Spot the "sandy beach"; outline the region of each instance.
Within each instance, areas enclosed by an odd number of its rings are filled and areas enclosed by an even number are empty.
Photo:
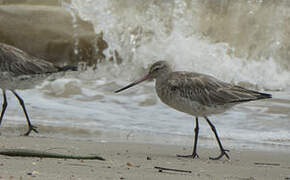
[[[152,144],[96,142],[85,140],[72,140],[42,137],[4,136],[0,136],[1,148],[20,148],[78,155],[97,154],[105,158],[107,161],[92,160],[54,159],[50,158],[20,157],[0,156],[0,179],[87,179],[179,179],[217,179],[240,180],[252,180],[256,179],[271,180],[286,180],[290,179],[290,153],[253,151],[242,150],[244,151],[230,150],[231,160],[223,160],[214,161],[207,159],[211,155],[217,155],[217,149],[198,148],[200,159],[187,159],[175,157],[176,153],[185,154],[191,152],[191,147]],[[183,172],[165,171],[159,172],[159,170],[154,168],[155,166],[191,171],[191,173]]]
[[[0,0],[0,42],[17,47],[35,57],[49,61],[58,65],[79,65],[79,70],[50,76],[32,88],[18,87],[18,76],[22,80],[27,79],[31,73],[49,75],[48,67],[35,65],[34,59],[25,55],[17,50],[9,56],[6,48],[0,49],[0,61],[2,77],[7,83],[0,82],[0,87],[7,90],[8,107],[2,122],[0,132],[0,152],[4,149],[36,150],[49,153],[58,153],[70,155],[86,155],[97,154],[107,161],[54,158],[26,157],[0,155],[0,180],[25,180],[29,179],[52,180],[93,180],[97,179],[164,180],[194,179],[203,180],[290,180],[290,35],[290,1],[254,1],[202,0],[156,1],[106,0],[102,2],[90,0]],[[219,150],[213,133],[205,120],[200,120],[200,127],[198,153],[200,157],[195,159],[177,157],[176,154],[188,154],[192,152],[192,140],[195,124],[194,117],[181,113],[191,109],[182,105],[182,112],[176,111],[161,102],[156,94],[154,82],[145,82],[127,91],[116,94],[116,90],[144,76],[149,70],[151,65],[158,60],[165,60],[172,64],[174,71],[182,71],[195,72],[210,75],[222,81],[272,95],[272,99],[248,102],[249,97],[239,101],[244,103],[236,106],[222,114],[210,118],[217,130],[224,147],[230,150],[230,160],[223,158],[216,161],[210,160],[208,156],[219,156]],[[199,99],[208,99],[210,107],[240,102],[236,100],[220,101],[221,97],[232,97],[226,93],[217,96],[214,92],[211,100],[211,92],[220,91],[220,87],[208,89],[204,82],[198,83],[190,83],[186,80],[182,86],[184,97],[190,100],[188,104],[194,108],[205,102],[195,102]],[[28,130],[25,115],[16,97],[8,90],[13,90],[14,86],[24,102],[32,124],[38,127],[39,134],[33,133],[28,137],[18,135]],[[0,98],[0,110],[5,106],[5,91]],[[165,81],[166,89],[177,89]],[[20,63],[12,63],[19,54]],[[191,91],[192,84],[202,84],[197,86]],[[161,171],[155,167],[170,168]],[[27,82],[34,85],[34,79]],[[209,87],[216,83],[209,81]],[[177,105],[181,101],[176,97]],[[15,82],[14,74],[18,75]],[[200,98],[203,93],[206,98]]]

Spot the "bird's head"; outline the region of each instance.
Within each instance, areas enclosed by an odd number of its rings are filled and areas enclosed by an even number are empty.
[[[158,61],[151,65],[149,72],[145,76],[138,80],[120,89],[115,91],[115,93],[117,93],[129,88],[138,84],[146,80],[153,79],[159,78],[158,77],[166,74],[171,72],[171,66],[165,61]]]
[[[150,78],[153,79],[154,79],[160,76],[170,72],[172,71],[171,68],[171,67],[168,62],[164,61],[158,61],[151,65],[148,75],[149,74],[150,74]]]

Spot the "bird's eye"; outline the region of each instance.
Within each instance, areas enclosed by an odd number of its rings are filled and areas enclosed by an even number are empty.
[[[151,72],[154,72],[159,70],[161,68],[159,67],[155,67],[157,68],[153,68],[149,71]]]
[[[160,67],[157,67],[153,70],[156,71],[160,69]]]
[[[159,66],[156,66],[158,67],[155,67],[153,71],[157,71],[161,69],[163,67]]]

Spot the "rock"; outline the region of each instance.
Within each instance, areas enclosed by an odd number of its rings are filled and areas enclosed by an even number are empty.
[[[105,58],[103,52],[108,46],[106,42],[103,39],[102,33],[98,35],[94,32],[94,28],[91,23],[80,19],[78,15],[61,6],[60,0],[47,0],[43,1],[35,0],[0,0],[0,41],[7,44],[14,46],[32,55],[57,64],[74,64],[83,61],[87,62],[91,65],[96,63],[100,60]]]

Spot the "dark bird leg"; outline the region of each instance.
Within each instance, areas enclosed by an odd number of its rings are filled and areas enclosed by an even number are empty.
[[[38,133],[37,129],[36,128],[38,127],[33,126],[30,121],[29,118],[28,114],[26,110],[24,102],[20,96],[13,90],[11,90],[15,96],[16,96],[19,101],[20,105],[21,105],[26,117],[27,122],[29,127],[28,131],[24,134],[24,136],[28,136],[29,135],[31,131],[33,131],[37,133]]]
[[[211,128],[214,133],[220,148],[221,152],[221,154],[217,157],[210,157],[211,160],[217,160],[224,156],[225,155],[227,159],[230,159],[229,155],[226,153],[230,151],[229,150],[225,150],[222,145],[217,133],[215,126],[211,123],[209,119],[205,116],[204,118],[206,119]]]
[[[196,122],[196,126],[194,130],[195,132],[194,144],[193,149],[193,153],[190,155],[176,155],[179,157],[189,157],[194,159],[195,157],[199,158],[199,157],[196,151],[197,151],[197,146],[198,138],[199,128],[198,117],[195,118]]]
[[[3,117],[7,107],[7,101],[6,92],[3,88],[2,90],[3,96],[3,102],[1,115],[0,120],[0,125],[1,125]]]

